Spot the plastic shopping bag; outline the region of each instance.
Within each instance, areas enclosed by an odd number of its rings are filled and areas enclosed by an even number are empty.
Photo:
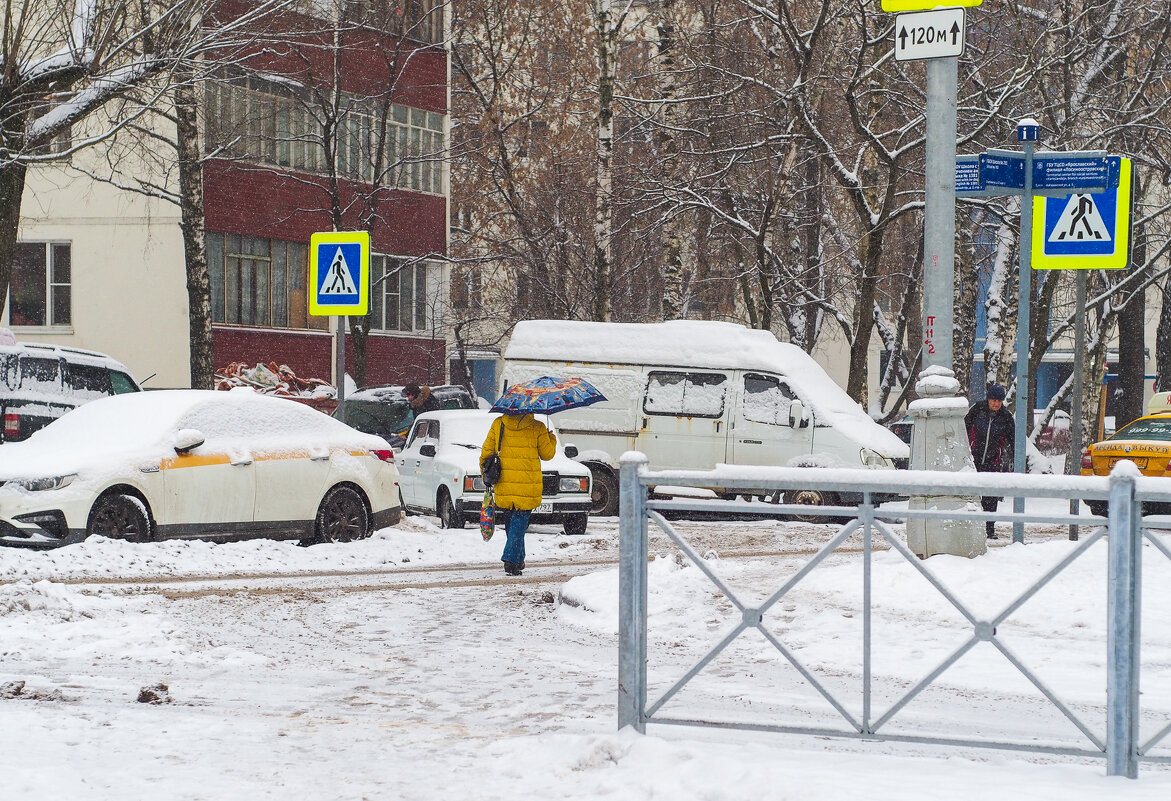
[[[495,511],[494,492],[490,489],[485,494],[482,504],[480,518],[480,528],[482,537],[484,541],[489,541],[493,536],[495,524]]]

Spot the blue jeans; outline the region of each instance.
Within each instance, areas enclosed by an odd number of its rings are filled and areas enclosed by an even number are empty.
[[[506,525],[507,537],[501,561],[510,562],[519,565],[524,563],[525,557],[524,539],[530,516],[531,510],[504,510],[506,514]]]

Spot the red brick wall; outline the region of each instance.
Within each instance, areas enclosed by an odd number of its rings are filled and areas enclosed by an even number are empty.
[[[295,178],[275,170],[212,159],[204,168],[206,229],[211,231],[289,240],[308,244],[311,233],[332,230],[324,177],[300,175]],[[403,256],[446,253],[446,206],[444,197],[387,189],[382,195],[378,220],[372,230],[372,248],[379,252]],[[357,229],[360,203],[353,202],[355,184],[348,183],[342,186],[342,205],[351,211],[345,218],[347,228]]]

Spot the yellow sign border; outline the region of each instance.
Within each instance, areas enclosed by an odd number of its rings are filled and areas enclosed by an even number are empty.
[[[309,285],[309,314],[315,316],[364,316],[369,312],[370,258],[370,232],[360,231],[358,232],[321,232],[311,234],[309,250],[308,279]],[[361,254],[358,279],[359,299],[358,304],[348,305],[329,305],[319,303],[318,260],[318,246],[331,244],[359,244]]]
[[[1114,234],[1115,250],[1112,254],[1090,255],[1044,255],[1045,218],[1048,198],[1043,196],[1034,196],[1031,264],[1034,269],[1042,270],[1055,269],[1121,269],[1129,265],[1129,236],[1131,205],[1131,159],[1122,156],[1117,191],[1115,230]]]
[[[881,0],[882,11],[894,13],[913,11],[924,11],[957,7],[975,7],[981,5],[982,0],[957,0],[945,2],[938,2],[938,0]]]

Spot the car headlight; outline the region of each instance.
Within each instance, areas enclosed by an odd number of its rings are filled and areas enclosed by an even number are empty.
[[[559,492],[589,492],[589,479],[585,477],[561,477],[559,483]]]
[[[464,492],[482,491],[486,491],[486,486],[483,481],[482,476],[478,475],[468,475],[464,477]]]
[[[13,485],[18,486],[30,491],[42,491],[59,489],[69,485],[77,475],[75,474],[68,474],[70,475],[48,477],[33,479],[19,479],[11,481]]]
[[[862,448],[860,452],[860,457],[863,465],[869,468],[893,468],[894,466],[891,460],[879,453],[867,448]]]

